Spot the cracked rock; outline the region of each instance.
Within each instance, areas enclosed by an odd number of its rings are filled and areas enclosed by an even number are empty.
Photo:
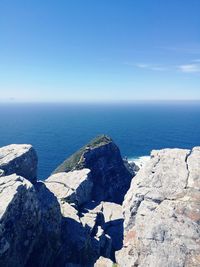
[[[116,255],[117,262],[119,266],[128,267],[132,266],[145,267],[169,267],[173,266],[186,267],[195,267],[200,266],[200,174],[200,148],[195,147],[192,151],[181,149],[166,149],[152,152],[150,161],[140,170],[133,180],[130,188],[125,197],[123,204],[123,209],[125,218],[124,225],[125,229],[123,247]]]

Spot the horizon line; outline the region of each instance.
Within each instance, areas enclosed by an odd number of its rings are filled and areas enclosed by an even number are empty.
[[[200,99],[154,99],[156,100],[150,99],[137,99],[133,100],[125,100],[119,101],[121,100],[115,101],[10,101],[0,101],[0,105],[3,104],[84,104],[88,105],[108,104],[128,104],[147,103],[183,103],[200,102]]]

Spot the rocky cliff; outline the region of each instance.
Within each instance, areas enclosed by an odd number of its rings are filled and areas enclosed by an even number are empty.
[[[171,266],[188,267],[195,267],[200,266],[200,148],[197,147],[192,150],[172,149],[167,149],[151,152],[151,158],[133,179],[132,183],[123,203],[124,217],[124,228],[125,228],[123,249],[116,253],[116,256],[119,266],[158,267],[167,267]]]
[[[31,145],[13,145],[0,148],[0,266],[11,267],[101,267],[105,266],[150,267],[195,267],[200,266],[200,148],[196,147],[192,150],[172,149],[166,149],[152,152],[151,157],[132,180],[129,190],[132,170],[122,159],[118,148],[109,137],[101,136],[93,141],[67,160],[49,178],[42,182],[36,180],[37,166],[37,156]]]
[[[123,200],[124,196],[128,189],[133,175],[130,171],[125,165],[122,159],[119,149],[110,137],[103,135],[94,139],[88,144],[82,148],[61,164],[53,173],[66,172],[87,168],[91,170],[91,179],[93,182],[92,195],[92,199],[98,201],[109,201],[121,204]]]
[[[59,266],[94,266],[96,260],[101,256],[115,260],[115,251],[122,247],[123,231],[123,219],[121,206],[113,202],[107,202],[111,199],[121,203],[130,183],[132,175],[124,164],[118,148],[110,138],[103,136],[95,139],[85,148],[81,149],[77,154],[72,156],[70,160],[65,162],[63,172],[58,168],[56,172],[43,182],[36,179],[37,167],[37,155],[31,145],[12,145],[0,148],[0,227],[0,266],[52,267]],[[114,192],[112,188],[120,188],[121,191]],[[66,165],[70,162],[70,168],[66,170]]]

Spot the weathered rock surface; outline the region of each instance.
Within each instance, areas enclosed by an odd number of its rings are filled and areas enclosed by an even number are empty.
[[[9,148],[10,153],[6,160],[4,152],[4,162],[7,162],[7,168],[1,171],[0,189],[0,266],[33,267],[76,266],[92,267],[98,258],[101,256],[114,259],[114,253],[117,248],[121,248],[123,235],[122,227],[123,223],[121,206],[117,204],[104,202],[100,203],[92,201],[93,193],[93,185],[94,181],[91,176],[91,171],[85,168],[65,173],[58,173],[51,176],[44,182],[30,181],[16,174],[6,175],[8,171],[12,172],[21,170],[23,163],[29,160],[29,154],[18,152],[26,148],[19,146],[16,154]]]
[[[93,184],[90,178],[90,170],[86,169],[81,170],[64,173],[60,173],[50,176],[45,182],[47,187],[57,198],[59,202],[62,215],[62,247],[57,262],[60,266],[76,264],[80,264],[83,266],[93,266],[97,258],[102,254],[108,257],[111,257],[112,243],[110,236],[108,237],[101,226],[105,224],[104,217],[99,207],[93,212],[89,213],[89,212],[81,214],[81,210],[85,202],[90,203],[91,199],[91,189]]]
[[[123,215],[122,206],[118,204],[123,198],[130,174],[129,166],[125,166],[118,149],[109,138],[104,136],[94,141],[65,163],[66,172],[59,172],[51,176],[44,182],[38,182],[31,176],[36,170],[36,157],[30,152],[32,147],[20,146],[14,149],[0,150],[0,266],[13,267],[70,267],[115,266],[115,260],[120,267],[195,267],[200,266],[200,147],[196,147],[192,150],[176,149],[167,149],[151,152],[151,158],[140,170],[133,180],[123,203]],[[27,180],[18,174],[6,175],[10,172],[23,172],[24,165]],[[85,168],[86,164],[91,169]],[[108,202],[110,198],[113,202]]]
[[[58,248],[60,218],[59,215],[59,206],[55,198],[51,192],[45,192],[44,184],[42,189],[35,188],[29,181],[18,175],[14,174],[13,175],[1,177],[0,182],[0,262],[0,266],[12,267],[33,266],[50,266],[54,260]]]
[[[37,195],[37,199],[39,204],[39,210],[41,217],[39,222],[39,226],[41,229],[40,234],[38,237],[37,242],[33,248],[28,261],[26,267],[44,266],[46,267],[57,266],[57,260],[56,260],[58,256],[60,251],[60,247],[62,246],[62,217],[59,203],[57,199],[54,194],[49,191],[45,184],[41,182],[37,182],[34,187]]]
[[[40,232],[40,228],[39,224],[40,218],[39,206],[35,191],[32,184],[28,181],[21,177],[17,175],[13,174],[14,175],[1,177],[0,184],[0,253],[0,266],[23,266],[27,262],[31,252],[32,248],[37,241],[37,237]]]
[[[200,148],[197,147],[192,150],[170,149],[166,149],[152,152],[151,158],[139,172],[132,181],[131,187],[125,197],[123,205],[125,220],[124,225],[125,229],[124,244],[123,249],[116,253],[117,262],[120,266],[157,267],[195,267],[200,266],[200,164]]]
[[[91,195],[92,181],[89,179],[90,175],[90,169],[84,169],[65,173],[58,173],[51,176],[45,181],[47,188],[55,195],[59,202],[62,216],[62,228],[61,241],[62,245],[58,256],[56,260],[58,266],[93,266],[94,261],[99,257],[100,253],[99,244],[98,240],[94,240],[94,236],[92,236],[88,230],[88,228],[84,227],[80,219],[79,208],[86,202],[91,200]]]
[[[36,182],[37,172],[37,160],[38,162],[37,156],[35,151],[31,145],[21,145],[13,144],[0,148],[0,169],[4,170],[4,175],[8,175],[16,173],[17,174],[25,178],[31,182],[33,183]]]
[[[93,200],[98,201],[108,201],[118,203],[122,203],[125,194],[129,188],[131,180],[133,176],[132,174],[124,164],[118,147],[114,143],[111,138],[105,136],[101,136],[91,141],[88,145],[87,145],[74,154],[69,158],[62,163],[53,173],[66,172],[87,168],[91,170],[91,178],[93,182],[92,195]]]
[[[79,264],[82,266],[94,266],[94,262],[102,255],[106,257],[114,259],[114,252],[122,247],[123,233],[123,222],[122,207],[114,203],[106,203],[102,202],[100,204],[89,202],[80,208],[75,204],[66,202],[65,199],[60,197],[61,195],[53,187],[49,190],[54,190],[57,195],[61,210],[62,216],[62,249],[57,260],[60,266],[64,266],[64,264],[72,265],[69,264]]]
[[[92,189],[93,183],[91,179],[90,178],[90,170],[88,169],[81,169],[83,170],[79,170],[66,173],[58,173],[51,176],[46,180],[45,181],[46,186],[48,187],[50,191],[54,193],[54,194],[59,200],[64,202],[73,203],[78,206],[80,206],[87,202],[91,200]]]
[[[109,202],[103,202],[99,203],[89,203],[85,205],[80,219],[84,227],[89,231],[90,235],[94,236],[95,240],[98,240],[98,245],[100,245],[99,249],[99,254],[107,258],[115,259],[114,252],[117,250],[121,249],[123,240],[123,218],[122,209],[121,205]]]

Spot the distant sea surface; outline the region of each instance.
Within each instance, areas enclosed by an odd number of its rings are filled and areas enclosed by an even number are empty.
[[[29,143],[33,145],[37,152],[39,159],[39,164],[38,175],[41,180],[48,177],[53,170],[65,159],[96,136],[102,134],[106,134],[111,136],[120,149],[123,157],[136,158],[149,155],[152,149],[171,148],[177,147],[182,148],[190,148],[200,145],[200,102],[186,102],[184,103],[137,103],[124,105],[120,104],[111,105],[105,104],[88,105],[84,104],[0,104],[0,146],[16,143]]]

